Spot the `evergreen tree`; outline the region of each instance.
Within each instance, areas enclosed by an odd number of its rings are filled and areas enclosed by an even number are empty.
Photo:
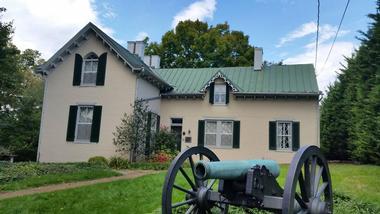
[[[348,158],[365,163],[371,163],[380,164],[380,64],[380,0],[377,0],[377,13],[368,15],[373,20],[367,33],[361,32],[361,45],[352,57],[347,58],[347,66],[338,77],[338,81],[330,88],[327,98],[322,102],[321,129],[321,145],[331,159],[344,159]]]

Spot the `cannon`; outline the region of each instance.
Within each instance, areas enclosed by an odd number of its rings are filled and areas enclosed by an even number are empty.
[[[169,168],[164,182],[162,194],[162,214],[181,213],[198,213],[202,214],[211,213],[228,213],[229,206],[237,206],[246,209],[256,208],[282,214],[295,213],[308,213],[315,214],[332,213],[333,209],[332,186],[330,174],[327,161],[317,146],[311,145],[300,148],[291,161],[283,189],[276,180],[280,174],[280,165],[274,160],[251,160],[221,161],[210,149],[203,147],[191,147],[179,154],[172,162]]]

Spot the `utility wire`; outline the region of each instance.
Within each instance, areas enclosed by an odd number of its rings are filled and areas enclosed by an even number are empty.
[[[344,18],[348,7],[350,2],[350,0],[347,0],[347,2],[342,16],[337,30],[333,41],[327,56],[322,68],[321,71],[322,72],[329,58],[335,43],[339,32]]]
[[[317,67],[318,48],[319,32],[319,27],[320,11],[320,0],[317,0],[318,4],[317,11],[317,25],[316,40],[316,44],[315,57],[315,61],[314,66],[315,64],[315,71]]]

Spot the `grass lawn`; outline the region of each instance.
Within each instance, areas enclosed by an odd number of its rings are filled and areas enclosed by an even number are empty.
[[[28,163],[18,163],[14,164],[4,164],[0,166],[0,191],[10,191],[23,189],[33,187],[44,186],[44,185],[61,183],[94,179],[119,175],[119,173],[103,166],[97,166],[85,163],[46,164]]]
[[[161,200],[161,191],[165,173],[150,175],[131,180],[126,180],[100,184],[73,189],[49,193],[40,194],[4,200],[0,200],[0,213],[151,213],[159,209]],[[346,194],[356,202],[340,200],[335,209],[336,213],[375,213],[373,206],[380,207],[380,166],[337,164],[331,164],[330,166],[332,173],[334,191]],[[282,185],[287,171],[287,166],[282,166],[279,181]],[[360,201],[373,204],[371,210],[364,206]]]

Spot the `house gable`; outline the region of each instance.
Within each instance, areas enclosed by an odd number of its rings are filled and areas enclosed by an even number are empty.
[[[131,53],[126,49],[90,22],[82,29],[59,50],[45,63],[37,68],[36,72],[44,75],[48,75],[50,73],[61,63],[70,55],[74,53],[84,42],[88,40],[89,36],[91,33],[95,34],[96,38],[100,40],[105,47],[127,67],[134,73],[135,73],[140,77],[146,80],[158,88],[163,91],[168,91],[172,89],[172,87],[162,79],[155,74],[137,55]]]

